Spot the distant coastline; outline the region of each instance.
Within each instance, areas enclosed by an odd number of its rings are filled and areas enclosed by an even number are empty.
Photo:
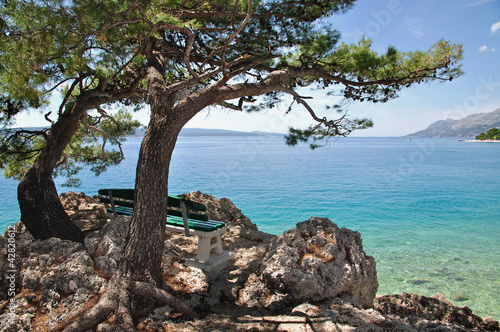
[[[189,137],[212,137],[235,136],[257,136],[276,137],[280,137],[285,134],[272,132],[256,131],[250,132],[229,130],[223,129],[215,129],[193,128],[183,128],[178,136]],[[0,133],[18,130],[40,131],[45,130],[49,130],[50,127],[17,127],[9,129],[1,129]],[[134,134],[127,136],[134,137],[143,137],[146,131],[146,127],[137,128]]]
[[[178,136],[187,137],[215,137],[238,136],[238,137],[245,136],[267,136],[278,137],[283,136],[283,134],[277,133],[258,131],[249,132],[220,129],[213,129],[191,128],[183,128]],[[131,136],[136,137],[140,137],[144,136],[146,129],[144,128],[140,128]]]
[[[477,142],[494,143],[500,143],[500,140],[475,140],[469,139],[471,140],[458,140],[461,142]]]

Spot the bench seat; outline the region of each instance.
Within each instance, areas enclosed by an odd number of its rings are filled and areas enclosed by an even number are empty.
[[[202,204],[179,197],[168,195],[168,206],[166,224],[166,229],[170,231],[182,233],[183,232],[188,236],[193,235],[198,237],[198,247],[196,259],[201,262],[207,261],[210,257],[210,251],[220,255],[223,253],[221,235],[227,231],[224,222],[209,220],[207,215],[198,213],[206,211],[206,206]],[[118,215],[133,215],[134,200],[134,189],[100,189],[98,192],[100,196],[100,201],[107,204],[107,212],[112,213],[115,218]]]

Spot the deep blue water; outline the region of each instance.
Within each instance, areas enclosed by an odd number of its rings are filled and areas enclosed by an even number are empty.
[[[286,147],[281,137],[180,137],[172,162],[169,183],[169,193],[176,194],[198,190],[219,197],[227,197],[264,231],[278,234],[313,216],[328,217],[340,226],[359,231],[362,236],[365,250],[376,258],[380,294],[410,292],[431,296],[439,292],[458,305],[471,307],[477,314],[500,317],[500,143],[462,143],[458,139],[350,138],[331,141],[329,146],[313,151],[306,146]],[[133,188],[136,162],[141,138],[130,138],[124,146],[126,160],[97,178],[88,171],[81,172],[82,186],[75,189],[93,196],[99,188],[110,187]],[[17,182],[1,178],[0,229],[19,219],[16,197]],[[60,192],[75,190],[59,187]],[[63,180],[55,179],[59,185]]]

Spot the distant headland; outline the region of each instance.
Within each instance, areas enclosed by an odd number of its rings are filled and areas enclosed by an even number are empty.
[[[458,120],[450,119],[437,121],[424,130],[410,134],[408,137],[453,137],[474,138],[482,133],[486,132],[490,129],[495,127],[500,128],[500,107],[494,111],[489,113],[482,113],[474,114]]]

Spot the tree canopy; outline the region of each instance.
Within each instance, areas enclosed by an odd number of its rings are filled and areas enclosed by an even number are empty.
[[[64,1],[43,2],[7,1],[0,8],[0,41],[2,45],[0,52],[0,124],[7,129],[14,122],[17,115],[22,112],[44,112],[47,122],[36,128],[3,130],[0,139],[0,167],[4,169],[4,176],[19,178],[23,176],[43,149],[52,125],[76,108],[82,109],[78,116],[79,128],[69,144],[58,158],[54,174],[65,175],[67,179],[66,185],[77,185],[78,181],[74,176],[83,165],[90,165],[97,175],[109,166],[117,163],[124,157],[119,147],[124,135],[132,133],[141,123],[132,119],[124,106],[118,111],[107,105],[119,101],[125,105],[140,104],[142,97],[132,90],[140,85],[140,80],[129,72],[125,73],[119,59],[100,56],[99,48],[103,46],[94,40],[88,40],[81,34],[92,29],[85,17],[78,18],[74,10],[84,10],[84,7],[70,8],[69,3]],[[127,57],[119,44],[109,50],[110,45],[106,45],[110,52],[115,52],[118,57]],[[61,99],[57,113],[49,105],[51,98]],[[118,150],[106,150],[106,144],[119,146]],[[87,114],[91,109],[96,111]]]
[[[365,39],[354,45],[340,43],[340,33],[324,21],[325,17],[347,10],[355,3],[351,0],[335,1],[248,1],[222,0],[205,2],[199,1],[111,1],[8,1],[1,8],[2,28],[2,40],[0,93],[11,105],[5,113],[11,115],[26,107],[37,108],[47,103],[51,92],[64,85],[71,86],[71,92],[78,95],[78,89],[89,90],[106,80],[106,90],[116,92],[131,86],[145,87],[137,82],[131,83],[145,73],[147,57],[144,51],[146,47],[152,47],[163,56],[165,62],[162,74],[168,87],[166,93],[176,93],[178,99],[211,86],[233,85],[237,82],[246,82],[252,86],[262,85],[272,77],[279,80],[278,86],[257,92],[249,90],[247,96],[234,95],[235,103],[227,103],[228,99],[216,100],[215,104],[235,109],[257,111],[274,107],[286,94],[290,95],[310,113],[315,123],[305,129],[292,128],[287,140],[288,144],[324,138],[333,135],[348,135],[352,130],[369,127],[373,124],[367,119],[350,119],[345,116],[347,101],[360,101],[383,102],[396,97],[401,89],[412,84],[435,80],[450,80],[460,74],[461,46],[440,40],[427,51],[399,52],[391,45],[383,55],[371,50],[371,40]],[[314,86],[332,97],[332,104],[326,106],[341,114],[331,119],[319,118],[297,90],[305,86]],[[146,97],[146,91],[136,91],[135,97]],[[125,95],[107,101],[126,100]],[[265,96],[257,99],[256,94]]]

